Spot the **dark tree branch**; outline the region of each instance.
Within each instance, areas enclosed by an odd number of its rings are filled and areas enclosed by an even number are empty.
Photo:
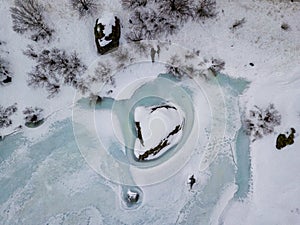
[[[49,26],[45,23],[43,14],[44,10],[42,6],[35,0],[15,0],[15,6],[10,9],[13,22],[13,30],[18,33],[23,34],[26,32],[32,32],[31,39],[37,41],[46,39],[49,41],[54,31],[53,29],[49,28]]]

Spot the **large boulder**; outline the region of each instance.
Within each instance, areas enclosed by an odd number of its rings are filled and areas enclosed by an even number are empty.
[[[184,113],[175,106],[168,103],[169,104],[156,105],[149,107],[140,106],[135,109],[134,114],[135,125],[136,131],[136,135],[137,139],[135,143],[134,153],[136,158],[140,161],[145,161],[158,159],[160,157],[178,144],[182,136],[183,128],[184,123],[185,119]]]
[[[98,53],[102,55],[110,52],[117,48],[119,45],[119,40],[121,35],[121,31],[120,20],[116,17],[117,16],[113,17],[111,15],[107,15],[100,19],[97,19],[95,25],[94,29],[95,41]]]

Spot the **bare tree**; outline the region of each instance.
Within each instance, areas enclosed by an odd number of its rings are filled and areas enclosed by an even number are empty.
[[[81,92],[83,94],[87,93],[89,90],[88,82],[82,78],[80,78],[76,81],[75,88]]]
[[[281,121],[281,116],[277,110],[275,109],[274,104],[270,104],[266,109],[262,109],[257,106],[254,106],[255,108],[249,112],[249,117],[245,119],[244,123],[245,127],[246,133],[253,136],[253,142],[257,139],[261,138],[265,135],[267,135],[274,132],[274,127],[280,125]]]
[[[11,72],[9,66],[9,62],[4,59],[0,57],[0,85],[4,85],[11,82],[12,78],[10,77],[12,77]]]
[[[10,73],[8,67],[8,62],[1,58],[0,59],[0,76],[8,76]]]
[[[140,41],[136,41],[138,42],[134,42],[132,45],[132,46],[134,50],[134,52],[138,53],[140,55],[146,57],[144,56],[148,56],[148,52],[150,48],[150,45],[147,44]]]
[[[42,114],[44,110],[42,108],[36,107],[26,107],[24,111],[23,109],[23,113],[25,117],[24,118],[26,123],[35,123],[43,119],[43,115]]]
[[[1,53],[0,58],[0,85],[4,85],[11,82],[12,80],[12,73],[10,69],[10,63],[4,58],[6,57],[2,57],[2,53],[10,53],[7,51],[5,51],[1,49],[0,52]],[[0,46],[2,46],[6,42],[0,41]]]
[[[55,96],[59,93],[61,89],[61,85],[57,83],[52,83],[48,82],[46,85],[46,89],[48,92],[49,93],[48,98],[51,98]]]
[[[134,9],[138,7],[145,7],[147,4],[147,0],[122,0],[122,6],[125,8],[130,9]]]
[[[214,0],[199,0],[201,1],[197,1],[193,8],[194,14],[193,19],[197,21],[199,20],[203,20],[209,18],[215,17],[216,15],[216,1]]]
[[[203,21],[208,18],[216,16],[216,0],[201,0],[197,1],[187,0],[140,0],[136,1],[132,0],[122,0],[124,8],[130,11],[129,27],[130,31],[126,36],[129,41],[139,41],[143,40],[156,39],[164,35],[172,35],[178,30],[179,24],[185,23],[190,19]]]
[[[160,14],[163,15],[169,19],[174,20],[181,22],[185,22],[186,21],[193,16],[193,12],[191,8],[190,9],[191,3],[189,0],[163,0],[159,2],[159,6]]]
[[[129,25],[130,31],[127,35],[127,39],[131,41],[152,40],[157,38],[164,34],[173,34],[177,28],[176,21],[172,20],[172,18],[168,18],[168,16],[160,13],[157,13],[154,9],[150,8],[139,8],[134,11],[131,16],[129,20]]]
[[[15,113],[16,113],[17,109],[17,103],[14,104],[6,108],[0,105],[0,128],[5,128],[10,126],[11,124],[12,126],[12,121],[10,117]]]
[[[181,69],[183,65],[183,64],[178,55],[175,55],[171,57],[169,61],[166,65],[166,67],[167,73],[171,74],[175,77],[179,79],[181,79],[186,73]]]
[[[224,70],[225,65],[225,61],[224,61],[220,59],[212,58],[211,63],[212,61],[212,65],[209,68],[213,73],[216,77],[217,73],[218,73],[223,70]]]
[[[81,17],[88,15],[92,15],[96,13],[97,12],[97,8],[98,6],[96,2],[95,4],[95,0],[71,0],[72,5],[75,10],[78,10],[80,18]]]
[[[100,81],[106,84],[111,84],[112,86],[115,82],[114,78],[111,72],[111,66],[103,63],[99,62],[96,68],[94,74],[96,75],[92,78],[91,76],[90,79],[92,82],[96,81]]]
[[[82,74],[86,71],[87,67],[82,63],[78,56],[75,52],[69,55],[63,50],[58,49],[54,48],[50,50],[44,50],[39,53],[35,52],[31,46],[23,53],[28,56],[37,62],[37,64],[34,68],[32,72],[28,73],[29,76],[28,83],[29,86],[45,88],[49,93],[49,98],[54,96],[60,91],[62,84],[72,86],[75,88],[82,87],[82,84],[78,83]]]
[[[23,34],[26,32],[32,32],[31,39],[35,41],[43,40],[45,39],[49,41],[54,31],[46,24],[45,19],[43,15],[44,9],[38,2],[37,0],[15,0],[15,6],[10,9],[13,22],[13,30],[18,33]]]
[[[29,79],[27,81],[29,86],[31,86],[35,88],[41,88],[46,87],[49,83],[49,79],[46,74],[47,73],[42,73],[39,69],[35,68],[33,72],[28,73],[29,77]]]

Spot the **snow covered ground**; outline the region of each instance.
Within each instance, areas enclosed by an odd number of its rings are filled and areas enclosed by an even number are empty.
[[[118,0],[99,1],[99,16],[79,18],[78,12],[72,9],[70,1],[52,1],[40,0],[46,10],[45,15],[48,25],[55,29],[53,40],[48,43],[42,42],[36,43],[30,40],[28,35],[14,33],[9,8],[14,5],[13,1],[0,0],[0,38],[5,44],[0,46],[0,55],[9,61],[13,76],[13,82],[9,85],[0,87],[0,105],[7,106],[17,102],[18,112],[12,116],[13,125],[0,131],[0,135],[10,134],[18,126],[24,124],[22,111],[29,106],[37,106],[43,108],[47,119],[43,125],[34,129],[24,127],[20,132],[0,142],[0,224],[180,224],[226,224],[230,225],[243,224],[300,224],[300,218],[300,163],[299,141],[300,123],[300,87],[300,1],[255,0],[251,1],[229,0],[217,0],[217,17],[198,23],[189,21],[180,27],[180,31],[161,40],[168,42],[194,52],[198,51],[205,67],[210,67],[212,58],[222,59],[226,65],[222,72],[232,78],[242,78],[250,81],[248,89],[240,95],[224,89],[225,98],[234,109],[227,109],[227,114],[222,116],[233,122],[226,129],[226,133],[233,135],[219,143],[219,154],[208,169],[199,170],[199,163],[203,158],[203,151],[195,151],[187,164],[172,177],[158,184],[141,187],[143,198],[140,207],[132,211],[122,208],[120,186],[105,179],[89,167],[83,159],[75,141],[70,120],[76,92],[72,87],[64,87],[58,95],[50,99],[43,88],[34,89],[27,86],[27,75],[31,70],[35,63],[23,54],[29,44],[41,49],[57,47],[70,52],[76,51],[81,59],[88,67],[99,60],[94,42],[93,30],[96,18],[108,13],[119,16],[124,30],[128,29],[126,23],[128,15]],[[255,106],[266,107],[272,102],[282,116],[281,125],[274,128],[275,132],[249,144],[250,173],[249,192],[245,198],[239,199],[233,197],[239,187],[235,180],[236,166],[234,159],[238,158],[230,144],[234,145],[234,134],[239,130],[240,122],[237,115],[246,113]],[[157,67],[138,64],[128,67],[125,76],[121,76],[112,84],[106,85],[103,90],[106,96],[119,100],[132,95],[133,90],[150,80],[154,79],[165,68],[157,63]],[[288,132],[291,127],[296,129],[295,143],[279,151],[275,147],[277,134]],[[197,181],[192,191],[188,191],[188,177],[194,173]],[[137,80],[136,85],[129,90],[126,96],[116,96],[122,89]],[[105,120],[102,125],[96,122],[103,133],[113,134],[113,130],[104,128],[111,124]],[[236,29],[230,29],[235,22],[245,18],[245,23]],[[134,176],[139,176],[142,172],[127,168]],[[201,112],[202,101],[198,101],[194,106]],[[290,27],[287,31],[281,28],[284,22]],[[150,50],[145,57],[151,63]],[[144,178],[140,177],[134,181],[142,183]],[[124,32],[120,42],[125,44]],[[156,60],[163,61],[163,54]],[[199,141],[206,141],[205,137],[201,137]]]

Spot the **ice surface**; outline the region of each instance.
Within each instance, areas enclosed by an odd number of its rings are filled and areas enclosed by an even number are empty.
[[[45,18],[55,29],[55,36],[51,43],[34,43],[28,39],[29,34],[21,35],[13,32],[10,11],[13,1],[1,1],[0,12],[0,39],[6,43],[0,50],[10,63],[13,74],[13,82],[9,85],[0,88],[0,103],[6,106],[17,102],[19,111],[13,118],[13,126],[0,131],[1,135],[11,133],[18,125],[23,124],[22,109],[29,106],[36,106],[44,108],[45,114],[50,116],[41,127],[36,130],[25,128],[19,132],[0,141],[0,224],[188,224],[224,224],[228,225],[245,224],[299,224],[299,179],[299,143],[297,133],[294,144],[283,151],[276,151],[274,143],[277,134],[294,127],[299,130],[300,93],[299,64],[299,28],[300,8],[298,1],[217,1],[218,17],[199,24],[191,21],[180,27],[180,32],[161,40],[174,43],[193,51],[199,50],[200,54],[205,60],[197,63],[210,65],[211,58],[217,57],[225,61],[225,73],[231,78],[245,78],[251,82],[247,91],[243,92],[245,82],[240,80],[233,84],[235,90],[228,86],[229,80],[221,79],[227,111],[216,119],[226,119],[225,133],[229,135],[221,140],[216,140],[212,146],[206,146],[213,122],[209,118],[213,117],[207,107],[207,97],[196,88],[189,88],[198,121],[205,126],[198,128],[202,135],[198,138],[197,147],[189,154],[178,154],[178,158],[189,156],[181,170],[175,160],[177,154],[169,155],[169,160],[175,163],[171,170],[179,171],[169,178],[157,184],[139,187],[143,194],[142,203],[136,207],[130,207],[124,203],[123,193],[127,193],[128,187],[118,185],[102,177],[90,167],[80,151],[72,130],[71,111],[75,90],[66,87],[55,99],[48,99],[45,89],[32,89],[27,86],[27,74],[34,65],[23,53],[29,43],[40,49],[54,47],[77,52],[88,67],[98,58],[93,36],[94,17],[78,18],[78,13],[74,12],[67,1],[41,1],[46,11]],[[247,139],[236,135],[240,127],[240,112],[247,111],[255,105],[267,106],[270,102],[274,103],[282,116],[282,124],[276,128],[275,133],[256,142],[249,144]],[[101,94],[119,100],[129,99],[140,86],[154,80],[159,73],[164,73],[164,64],[146,65],[136,64],[124,72],[124,76],[116,79],[116,87],[106,86]],[[143,174],[141,169],[125,168],[124,177],[136,183],[145,183],[164,172],[164,168],[157,166],[155,170]],[[109,12],[119,16],[126,30],[127,11],[122,9],[119,0],[102,1],[97,17],[101,17]],[[116,131],[117,140],[112,141],[108,138],[102,142],[109,147],[110,155],[126,163],[126,151],[119,142],[124,143],[122,129]],[[96,109],[91,118],[96,120],[98,134],[104,133],[108,136],[114,133],[113,129],[109,129],[108,113],[103,113],[103,118],[97,120],[97,115],[102,111]],[[200,171],[199,164],[202,159],[204,149],[217,150],[218,154],[207,154],[206,158],[215,157],[211,164]],[[246,21],[242,28],[233,32],[229,29],[235,21],[245,17]],[[188,191],[187,178],[194,174],[197,181],[192,191]],[[77,132],[93,144],[88,134],[90,130],[83,127]],[[145,77],[130,88],[118,96],[118,91],[134,81]],[[284,21],[292,28],[288,31],[282,30],[280,26]],[[114,119],[115,127],[121,128],[124,121]],[[105,23],[109,24],[111,16],[103,16]],[[102,102],[108,106],[113,102],[107,99]],[[161,55],[157,61],[163,61],[163,46]],[[125,43],[124,32],[120,42]],[[112,170],[116,167],[106,166]]]

